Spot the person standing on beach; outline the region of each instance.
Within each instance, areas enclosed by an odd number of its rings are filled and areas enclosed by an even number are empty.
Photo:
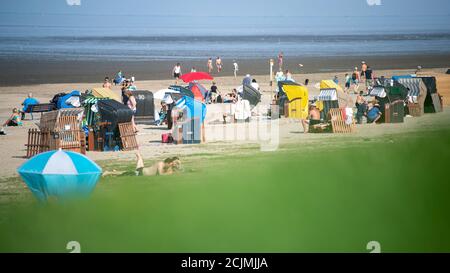
[[[371,89],[373,84],[374,76],[373,70],[369,67],[371,66],[367,66],[365,73],[366,85],[366,91],[370,91],[368,90]]]
[[[219,74],[222,70],[222,61],[220,57],[217,57],[216,62],[217,71]]]
[[[352,79],[348,73],[346,73],[345,76],[345,92],[348,92],[350,88],[351,84],[351,81]]]
[[[280,68],[279,70],[277,73],[276,72],[275,79],[277,83],[281,81],[285,81],[286,79],[286,78],[282,70]]]
[[[361,66],[361,74],[362,78],[365,78],[367,69],[368,67],[365,61],[362,61]]]
[[[239,67],[237,62],[236,61],[235,59],[233,62],[234,72],[234,76],[236,80],[237,76],[237,72],[239,71]]]
[[[283,52],[280,52],[278,56],[278,65],[279,69],[283,70],[281,69],[283,69]]]
[[[354,87],[354,93],[357,94],[359,87],[360,75],[357,67],[355,67],[354,72],[352,74],[352,80]]]
[[[290,71],[288,70],[286,70],[286,81],[294,81],[293,77]]]
[[[134,120],[134,117],[136,113],[137,107],[137,102],[131,90],[127,90],[126,93],[125,93],[128,98],[127,105],[132,111],[132,121],[131,119],[133,129],[136,134],[138,131],[137,127]]]
[[[175,84],[178,84],[178,81],[182,74],[181,71],[181,65],[182,64],[178,63],[174,66],[173,71],[173,76],[175,79]]]
[[[207,68],[209,73],[211,74],[213,70],[213,63],[212,58],[209,58],[207,64]]]

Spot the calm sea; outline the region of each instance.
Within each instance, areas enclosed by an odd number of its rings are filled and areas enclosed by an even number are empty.
[[[55,14],[48,20],[42,20],[39,14],[20,15],[16,14],[2,14],[0,21],[0,57],[31,59],[106,60],[110,59],[129,60],[169,60],[202,59],[219,56],[228,59],[253,59],[274,57],[281,50],[287,56],[309,57],[314,56],[352,56],[397,55],[415,53],[450,53],[450,16],[410,16],[334,17],[312,16],[284,17],[219,17],[201,16],[197,17],[129,16],[115,18],[110,16],[90,16],[74,17]]]

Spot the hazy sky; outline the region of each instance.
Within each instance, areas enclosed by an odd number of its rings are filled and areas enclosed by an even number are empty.
[[[346,34],[389,33],[450,33],[450,0],[277,0],[106,0],[1,0],[0,19],[0,36],[37,36],[70,35],[74,36],[93,35],[177,35],[187,33],[194,35],[237,34],[249,35],[256,34]],[[203,17],[205,16],[220,16],[219,18]]]
[[[279,1],[251,0],[125,0],[1,0],[1,13],[55,13],[90,14],[140,14],[177,15],[217,14],[225,16],[240,15],[287,15],[291,16],[308,14],[313,15],[327,15],[346,16],[359,14],[364,15],[393,15],[410,14],[433,15],[450,15],[450,0],[444,0],[283,0]],[[81,6],[69,6],[67,2],[77,2],[81,2]],[[371,6],[367,2],[381,2],[380,6],[375,5]]]

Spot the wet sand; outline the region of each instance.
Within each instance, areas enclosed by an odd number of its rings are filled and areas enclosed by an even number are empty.
[[[170,61],[94,61],[78,60],[74,61],[37,59],[33,60],[22,60],[18,58],[10,58],[0,57],[0,86],[12,86],[54,83],[97,83],[102,81],[105,76],[113,77],[120,68],[127,76],[135,76],[137,81],[152,80],[171,80],[171,73],[174,62]],[[415,55],[387,56],[373,56],[369,57],[351,56],[289,58],[289,56],[285,56],[285,68],[296,74],[302,73],[351,72],[355,66],[359,67],[362,60],[368,62],[377,74],[377,70],[414,69],[419,65],[425,68],[445,68],[450,66],[450,54],[419,54]],[[262,59],[247,59],[238,61],[240,69],[239,73],[240,77],[248,73],[255,75],[269,75],[269,69],[268,60]],[[189,72],[192,67],[196,67],[198,71],[206,71],[206,61],[191,60],[182,62],[184,73]],[[233,72],[232,60],[224,59],[224,71],[218,75],[215,71],[212,76],[231,76]],[[305,65],[300,69],[298,64]],[[382,72],[376,75],[382,76]]]

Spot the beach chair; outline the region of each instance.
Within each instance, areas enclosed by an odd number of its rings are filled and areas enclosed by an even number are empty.
[[[330,119],[332,127],[332,132],[335,133],[351,133],[355,132],[355,123],[353,118],[352,123],[348,124],[343,115],[343,109],[339,108],[333,108],[329,110]]]

